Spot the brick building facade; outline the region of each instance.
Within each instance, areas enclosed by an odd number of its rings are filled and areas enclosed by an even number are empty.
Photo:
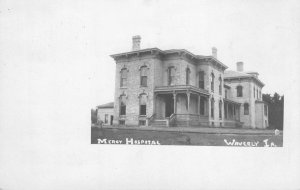
[[[228,127],[263,128],[268,127],[267,106],[262,100],[262,89],[264,85],[258,78],[258,72],[243,72],[243,62],[237,62],[237,71],[226,71],[227,66],[217,59],[217,49],[212,47],[212,55],[208,56],[196,55],[184,49],[161,50],[157,48],[140,49],[140,36],[133,36],[132,51],[118,54],[110,55],[116,62],[115,85],[114,112],[113,121],[113,125],[138,126],[205,126]]]

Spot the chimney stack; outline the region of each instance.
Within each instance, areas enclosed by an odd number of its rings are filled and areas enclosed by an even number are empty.
[[[217,59],[217,48],[216,47],[212,47],[212,56]]]
[[[132,39],[132,51],[135,51],[140,50],[140,44],[141,38],[138,34],[137,36],[133,36]]]
[[[244,66],[243,62],[238,62],[236,63],[237,69],[237,71],[242,72],[244,71],[243,66]]]

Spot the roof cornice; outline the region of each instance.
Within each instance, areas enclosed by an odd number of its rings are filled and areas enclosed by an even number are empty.
[[[164,50],[164,51],[160,49],[155,47],[156,48],[150,48],[133,51],[122,53],[110,55],[110,56],[116,60],[120,59],[120,58],[125,56],[126,57],[134,55],[140,55],[141,53],[145,53],[150,52],[151,54],[156,53],[160,54],[165,55],[176,53],[189,55],[193,60],[200,60],[198,61],[205,60],[209,60],[219,65],[222,69],[226,70],[228,67],[217,59],[212,56],[208,56],[196,55],[184,49],[176,49]]]

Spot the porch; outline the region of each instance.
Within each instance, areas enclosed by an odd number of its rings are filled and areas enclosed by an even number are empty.
[[[155,93],[154,100],[154,114],[149,118],[148,125],[155,126],[207,126],[209,123],[209,114],[208,103],[209,93],[205,90],[189,85],[179,85],[175,86],[169,86],[159,87],[155,88],[154,93]]]

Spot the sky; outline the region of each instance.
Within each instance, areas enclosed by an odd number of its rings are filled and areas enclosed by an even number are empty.
[[[290,71],[289,62],[293,61],[287,56],[293,56],[299,49],[299,37],[295,36],[295,32],[299,32],[299,16],[295,14],[300,8],[299,6],[293,6],[285,1],[179,1],[146,1],[112,1],[104,5],[105,10],[94,13],[98,17],[92,19],[94,27],[92,32],[95,38],[94,43],[98,59],[94,65],[93,78],[97,84],[93,98],[95,105],[113,101],[114,91],[114,71],[115,67],[114,60],[108,55],[124,52],[131,50],[131,36],[138,35],[142,36],[141,48],[157,47],[163,50],[170,49],[186,49],[196,54],[205,55],[211,55],[211,49],[214,45],[218,50],[218,58],[231,69],[236,70],[236,61],[244,61],[244,70],[260,72],[259,78],[266,84],[262,92],[272,94],[276,92],[283,96],[286,81],[278,78],[280,76],[287,76]],[[297,44],[294,39],[298,39]]]
[[[300,8],[298,1],[262,1],[258,0],[248,1],[215,1],[162,1],[158,0],[126,1],[115,0],[111,1],[53,1],[49,2],[31,0],[26,2],[10,1],[1,1],[2,5],[0,22],[2,31],[1,42],[5,44],[0,47],[2,61],[15,65],[28,77],[42,77],[46,83],[58,83],[62,84],[59,77],[52,78],[52,71],[59,76],[64,75],[63,80],[65,84],[77,83],[73,78],[81,78],[88,79],[91,86],[90,97],[90,106],[92,107],[112,101],[114,97],[115,63],[110,54],[131,51],[131,37],[138,34],[142,37],[141,48],[157,47],[163,50],[172,49],[186,49],[194,54],[211,55],[211,49],[214,45],[218,50],[218,59],[231,69],[236,69],[236,61],[243,61],[245,70],[259,72],[259,77],[265,84],[263,92],[272,94],[276,92],[283,96],[285,90],[286,80],[281,80],[282,76],[288,76],[291,69],[289,64],[297,61],[295,56],[299,51],[299,17],[297,12]],[[24,69],[38,76],[24,73]],[[19,56],[11,56],[13,52]],[[5,56],[11,58],[5,60]]]

